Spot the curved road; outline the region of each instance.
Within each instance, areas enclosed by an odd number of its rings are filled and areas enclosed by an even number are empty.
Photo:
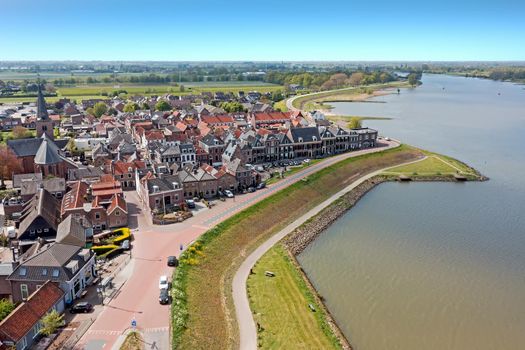
[[[160,349],[169,349],[170,306],[159,304],[158,278],[162,275],[171,275],[172,269],[166,266],[166,257],[170,255],[179,255],[181,244],[184,248],[189,244],[201,236],[205,231],[229,217],[309,175],[344,159],[368,153],[380,152],[400,145],[395,141],[385,142],[377,147],[333,156],[303,169],[270,186],[266,189],[238,196],[224,202],[216,201],[216,205],[210,209],[204,208],[200,210],[191,218],[181,223],[163,226],[152,225],[147,210],[143,210],[143,206],[135,192],[124,192],[128,203],[130,228],[135,229],[131,262],[115,278],[123,283],[115,297],[106,305],[97,305],[96,319],[74,348],[77,349],[99,350],[104,349],[119,349],[119,344],[123,341],[126,330],[130,329],[131,321],[136,320],[137,328],[143,335],[147,344],[154,344]]]
[[[375,176],[388,169],[421,161],[427,158],[425,157],[420,159],[393,166],[387,167],[373,172],[363,176],[312,209],[267,240],[248,256],[241,265],[234,277],[232,283],[233,297],[239,329],[240,339],[240,349],[245,350],[257,350],[257,334],[255,322],[250,308],[246,285],[250,271],[258,260],[270,249],[278,242],[304,223],[309,219],[317,214],[336,200],[356,187],[368,179]]]

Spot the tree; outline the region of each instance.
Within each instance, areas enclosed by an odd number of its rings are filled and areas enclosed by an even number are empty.
[[[137,103],[133,102],[128,102],[124,107],[123,111],[127,113],[131,113],[135,112],[135,111],[140,109],[140,107]]]
[[[22,126],[15,126],[13,129],[12,133],[13,139],[21,139],[28,138],[32,137],[32,133],[26,128]]]
[[[93,110],[93,115],[98,118],[99,118],[104,114],[106,113],[108,109],[107,105],[103,102],[98,102],[94,105]]]
[[[0,302],[0,321],[4,319],[6,317],[15,309],[15,305],[10,300],[6,299],[1,299]]]
[[[167,111],[171,110],[171,105],[166,101],[162,100],[158,102],[157,102],[155,106],[155,109],[158,111]]]
[[[5,144],[0,144],[0,179],[1,183],[0,185],[3,189],[4,185],[4,180],[8,180],[11,179],[13,174],[18,173],[22,171],[22,167],[13,151]]]
[[[360,118],[354,117],[352,117],[349,122],[348,124],[348,128],[353,129],[361,128],[362,127],[362,123]]]
[[[179,87],[180,92],[185,92],[185,86],[184,85],[180,85],[180,89]]]
[[[220,104],[220,108],[224,109],[227,113],[237,112],[241,112],[244,111],[244,107],[241,103],[234,101],[230,102],[224,102]]]
[[[94,111],[93,107],[90,107],[86,109],[86,113],[90,115],[94,115]]]
[[[419,78],[417,74],[415,73],[410,73],[408,76],[408,81],[410,85],[415,86],[418,84],[419,80]]]
[[[49,336],[55,333],[57,329],[61,326],[62,326],[63,322],[64,315],[60,315],[56,310],[52,310],[52,311],[47,313],[41,320],[41,326],[40,333],[45,336]]]
[[[361,84],[363,80],[364,76],[365,75],[361,72],[355,72],[353,73],[352,73],[348,81],[350,85],[355,86],[357,86]]]
[[[150,108],[149,104],[145,102],[143,103],[142,104],[142,109],[145,110],[149,110]]]

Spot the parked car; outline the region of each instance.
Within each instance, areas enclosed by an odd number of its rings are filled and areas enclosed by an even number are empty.
[[[310,163],[310,159],[304,159],[303,162],[307,164]]]
[[[191,199],[187,199],[189,200],[186,200],[186,203],[189,209],[195,209],[196,207],[195,201]]]
[[[169,292],[167,288],[160,290],[159,303],[163,305],[169,304],[170,300],[170,297]]]
[[[258,184],[256,188],[257,190],[264,189],[266,187],[266,183],[264,182],[262,182]]]
[[[250,187],[246,190],[250,193],[252,193],[256,191],[255,187]]]
[[[174,256],[169,256],[167,260],[167,265],[171,267],[177,267],[179,263],[177,258]]]
[[[92,311],[93,309],[93,305],[87,302],[80,302],[70,308],[70,313],[74,314],[79,313],[88,313]]]
[[[159,289],[168,289],[169,285],[168,278],[166,275],[164,275],[160,277],[159,282]]]
[[[234,196],[234,194],[229,190],[225,190],[224,192],[225,196],[229,198],[233,198]]]
[[[121,248],[124,250],[130,250],[131,247],[130,242],[129,240],[124,240],[122,243]]]

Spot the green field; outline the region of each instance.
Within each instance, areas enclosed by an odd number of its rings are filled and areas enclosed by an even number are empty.
[[[450,175],[459,174],[469,176],[476,176],[478,175],[476,171],[465,164],[452,158],[425,151],[427,158],[418,162],[394,168],[388,170],[385,174],[415,176]]]
[[[327,322],[325,313],[312,294],[303,278],[293,263],[282,245],[278,244],[266,253],[257,263],[253,270],[254,274],[248,276],[247,289],[254,318],[261,327],[258,332],[259,349],[337,349],[341,348],[338,340],[331,330]],[[275,277],[265,277],[265,271],[271,271],[275,273]],[[315,313],[309,307],[309,303],[315,307]]]
[[[262,93],[278,91],[284,88],[280,85],[267,84],[259,82],[252,84],[248,82],[211,83],[188,83],[189,85],[183,84],[185,90],[181,92],[181,86],[174,84],[124,84],[120,85],[104,84],[81,85],[72,87],[61,87],[57,88],[57,97],[46,97],[46,101],[50,102],[54,102],[62,98],[69,98],[79,102],[85,99],[110,98],[115,91],[126,91],[126,93],[120,95],[126,98],[135,95],[142,95],[146,96],[167,94],[167,93],[179,95],[198,94],[205,92],[209,92],[214,93],[219,91],[236,94],[240,91],[248,92],[251,91],[257,91]],[[35,102],[36,97],[13,97],[0,97],[0,103],[29,102]]]

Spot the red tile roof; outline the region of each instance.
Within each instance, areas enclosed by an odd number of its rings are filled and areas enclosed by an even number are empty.
[[[89,187],[85,182],[77,181],[71,185],[71,190],[65,194],[62,200],[61,213],[64,214],[66,210],[68,210],[82,207],[85,202],[86,202],[85,198],[87,191]]]
[[[259,113],[254,113],[253,115],[256,122],[268,122],[284,120],[288,120],[292,117],[290,112],[271,112],[269,113],[261,112]]]
[[[30,296],[27,301],[21,304],[3,320],[0,323],[0,340],[3,342],[8,341],[17,342],[24,337],[43,316],[63,297],[64,293],[55,283],[48,281]]]
[[[115,209],[120,208],[123,212],[127,214],[127,204],[123,197],[120,195],[113,195],[111,202],[107,210],[108,214],[111,214]]]
[[[146,167],[145,162],[137,160],[130,162],[119,161],[115,161],[113,164],[113,170],[116,175],[126,174],[129,173],[129,169],[132,168],[132,172],[136,169],[145,169]]]
[[[210,125],[219,124],[230,123],[234,123],[234,120],[232,116],[228,115],[203,115],[205,116],[201,116],[201,120],[206,123]]]

